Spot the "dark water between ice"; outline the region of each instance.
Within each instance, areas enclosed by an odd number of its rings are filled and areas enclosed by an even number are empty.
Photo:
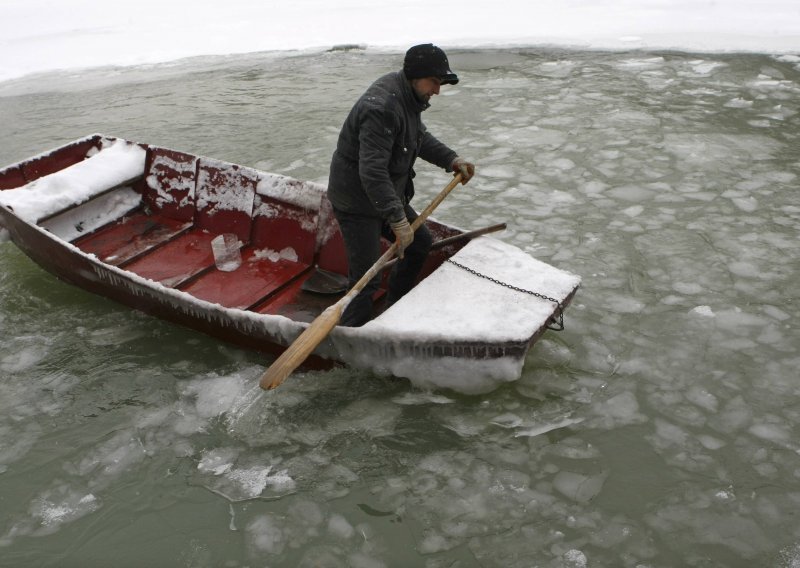
[[[553,567],[792,567],[800,564],[800,344],[798,286],[800,271],[800,57],[518,50],[452,53],[463,83],[445,90],[424,117],[430,129],[480,166],[478,178],[439,207],[437,218],[469,229],[506,220],[510,229],[498,237],[584,278],[563,333],[549,332],[531,352],[521,380],[479,397],[416,391],[406,382],[348,370],[296,375],[277,391],[262,395],[255,383],[267,360],[81,292],[42,272],[6,240],[0,250],[0,566],[98,566]],[[375,76],[396,66],[397,57],[359,52],[201,59],[162,66],[47,75],[0,84],[0,162],[6,164],[96,131],[324,182],[339,126],[352,101]],[[423,203],[447,182],[445,174],[420,166],[417,203]]]

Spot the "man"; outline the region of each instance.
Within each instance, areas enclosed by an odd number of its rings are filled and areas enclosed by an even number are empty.
[[[412,233],[410,225],[418,216],[409,203],[414,194],[414,164],[417,156],[446,170],[462,174],[462,185],[474,176],[474,165],[466,161],[428,132],[421,120],[421,113],[429,107],[432,96],[439,94],[441,85],[456,84],[459,78],[451,71],[445,52],[430,43],[412,47],[406,53],[402,70],[385,75],[376,80],[356,102],[345,121],[331,162],[328,195],[344,239],[349,266],[349,279],[351,288],[380,257],[380,236],[396,242],[399,260],[390,275],[387,302],[390,306],[413,287],[432,244],[432,237],[424,225]],[[380,284],[380,276],[376,276],[349,305],[340,319],[340,325],[361,326],[372,318],[372,298]]]

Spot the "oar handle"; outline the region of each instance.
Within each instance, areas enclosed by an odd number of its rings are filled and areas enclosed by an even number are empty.
[[[413,230],[415,230],[425,222],[430,215],[449,194],[462,180],[462,175],[460,172],[455,175],[451,181],[418,216],[411,225]]]
[[[343,311],[350,302],[385,265],[394,255],[398,246],[394,242],[387,250],[359,280],[350,291],[337,302],[323,311],[277,359],[270,366],[261,376],[259,384],[262,389],[273,389],[280,385],[314,350],[340,321]],[[411,225],[412,230],[416,230],[457,185],[462,179],[462,175],[458,172],[451,181],[418,216]]]
[[[507,228],[507,224],[504,222],[482,228],[469,231],[441,239],[433,243],[431,247],[431,251],[440,249],[455,243],[475,238],[484,235],[503,230]],[[388,261],[383,267],[385,269],[390,267],[397,263],[399,259],[396,257]]]

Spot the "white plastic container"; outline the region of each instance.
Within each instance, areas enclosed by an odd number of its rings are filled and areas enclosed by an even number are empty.
[[[236,270],[240,266],[242,262],[240,250],[240,243],[236,235],[229,233],[225,233],[217,236],[211,242],[212,249],[216,266],[219,270],[228,272]]]

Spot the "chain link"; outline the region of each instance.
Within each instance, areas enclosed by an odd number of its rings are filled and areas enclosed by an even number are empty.
[[[558,300],[540,293],[517,287],[481,273],[469,267],[463,265],[449,258],[446,260],[456,266],[474,275],[506,288],[519,292],[531,295],[547,301],[555,303],[558,309],[556,314],[549,318],[548,329],[558,331],[564,330],[563,311],[563,306]]]

